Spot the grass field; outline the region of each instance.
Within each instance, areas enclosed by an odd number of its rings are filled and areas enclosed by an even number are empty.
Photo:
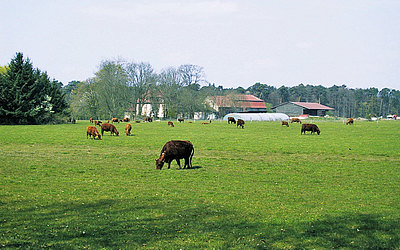
[[[172,128],[164,122],[132,124],[133,136],[128,137],[123,134],[124,123],[116,124],[121,136],[110,136],[107,132],[101,140],[86,139],[87,120],[75,124],[35,126],[0,126],[0,247],[43,248],[110,248],[201,249],[252,248],[284,249],[291,248],[323,248],[400,249],[400,121],[357,122],[351,127],[339,122],[317,121],[322,135],[300,135],[300,124],[293,124],[289,127],[282,127],[279,122],[247,122],[243,130],[219,121],[204,126],[200,122],[179,124]],[[193,169],[178,170],[175,160],[170,169],[155,170],[155,163],[165,142],[173,139],[190,140],[194,145]]]

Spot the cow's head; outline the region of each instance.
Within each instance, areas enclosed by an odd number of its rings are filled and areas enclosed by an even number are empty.
[[[157,169],[161,170],[164,164],[164,159],[165,153],[163,152],[158,159],[155,159],[156,163],[156,169]]]
[[[101,140],[101,135],[98,133],[97,132],[98,139]]]
[[[318,127],[316,131],[319,136],[320,134],[320,129],[319,131]]]

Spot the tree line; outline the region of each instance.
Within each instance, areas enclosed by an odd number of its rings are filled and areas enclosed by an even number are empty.
[[[8,66],[0,67],[0,124],[36,124],[65,122],[71,117],[78,119],[87,119],[91,117],[99,119],[109,119],[113,117],[123,117],[127,112],[134,116],[141,116],[140,110],[146,104],[152,104],[153,114],[157,116],[159,105],[163,104],[164,118],[174,118],[181,117],[192,118],[196,112],[210,113],[215,112],[207,105],[206,98],[212,96],[239,94],[252,94],[265,101],[267,108],[271,112],[271,107],[288,101],[309,102],[317,102],[335,109],[328,113],[333,116],[348,117],[357,117],[384,116],[400,113],[400,91],[394,89],[360,88],[352,89],[344,85],[327,87],[300,84],[293,87],[282,86],[278,88],[268,84],[256,83],[246,89],[242,87],[234,88],[226,88],[207,82],[203,68],[199,66],[190,64],[166,68],[157,73],[151,64],[143,62],[129,62],[117,60],[109,60],[103,61],[94,76],[84,81],[73,81],[64,86],[57,80],[50,80],[46,72],[34,68],[29,58],[25,60],[22,53],[17,53]]]

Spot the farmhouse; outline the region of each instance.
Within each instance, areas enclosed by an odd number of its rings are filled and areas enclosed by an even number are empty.
[[[221,118],[228,113],[239,113],[237,112],[258,113],[267,112],[267,108],[263,100],[253,95],[246,95],[242,94],[238,95],[216,96],[208,97],[206,101],[210,106],[213,109],[218,113]]]
[[[332,108],[318,103],[296,102],[286,102],[288,103],[283,103],[271,108],[276,112],[286,114],[292,117],[295,116],[305,115],[316,116],[324,116],[326,115],[326,111],[333,110],[335,110]]]

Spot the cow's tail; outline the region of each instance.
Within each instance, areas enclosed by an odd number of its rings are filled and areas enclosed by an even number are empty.
[[[193,146],[192,150],[189,160],[189,167],[192,168],[192,158],[194,154],[194,148]]]

